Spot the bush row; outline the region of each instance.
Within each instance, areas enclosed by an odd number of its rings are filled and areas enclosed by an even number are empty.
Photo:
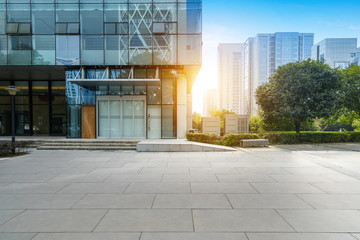
[[[240,141],[243,139],[268,139],[270,144],[290,144],[313,143],[329,143],[352,142],[360,142],[360,132],[301,132],[299,135],[295,132],[267,132],[263,133],[233,133],[220,137],[214,134],[194,133],[187,133],[187,140],[197,142],[207,143],[214,144],[218,144],[226,146],[240,146]]]
[[[14,150],[15,154],[19,154],[27,152],[28,148],[34,144],[34,142],[32,141],[19,141],[14,144],[7,142],[1,142],[0,145],[0,156],[11,156]]]

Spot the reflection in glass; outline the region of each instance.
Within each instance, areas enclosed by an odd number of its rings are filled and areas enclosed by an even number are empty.
[[[110,137],[114,137],[117,138],[121,137],[121,129],[120,108],[120,100],[111,100],[109,101],[110,107],[109,105],[110,113]]]
[[[129,55],[130,61],[129,59],[130,64],[139,65],[147,65],[152,64],[152,36],[146,35],[132,35],[130,39],[130,48]]]
[[[134,111],[134,125],[136,126],[134,129],[134,137],[144,138],[145,136],[145,110],[144,112],[145,106],[145,101],[141,100],[134,100],[134,107],[133,105]]]
[[[81,4],[80,7],[80,14],[81,30],[81,34],[103,34],[103,5],[101,4]]]
[[[54,34],[54,27],[55,17],[54,8],[54,4],[32,4],[32,30],[33,34]]]
[[[82,35],[81,40],[81,64],[86,65],[103,65],[104,63],[104,46],[103,35]]]
[[[8,63],[12,65],[30,65],[31,63],[31,36],[8,36]]]
[[[148,86],[148,93],[147,98],[148,104],[161,104],[161,90],[160,86]]]
[[[162,138],[173,138],[175,137],[174,128],[174,109],[173,105],[163,105],[162,108]]]
[[[81,136],[81,132],[80,128],[81,124],[81,106],[79,105],[67,105],[67,137],[70,138],[80,138]]]
[[[123,137],[133,137],[134,124],[133,119],[133,101],[129,100],[123,100],[122,103],[122,123]]]
[[[108,65],[127,65],[128,63],[128,53],[129,55],[128,46],[128,37],[127,35],[121,36],[123,35],[108,35],[106,36],[105,37],[105,64]]]
[[[11,23],[12,22],[22,22],[22,23],[26,22],[30,22],[30,4],[8,4],[7,7],[7,22]]]
[[[147,115],[148,127],[147,137],[150,139],[157,139],[161,138],[161,106],[159,105],[148,105]]]
[[[36,135],[48,135],[49,133],[49,106],[47,105],[33,105],[33,134]]]
[[[99,133],[99,137],[109,137],[109,116],[108,109],[109,101],[107,100],[99,100],[98,103],[98,121],[99,130],[98,128]]]
[[[79,65],[79,36],[62,36],[58,35],[57,37],[56,35],[56,65]]]
[[[163,78],[162,81],[162,104],[174,104],[174,79],[172,78]]]
[[[0,65],[6,65],[7,63],[7,39],[6,35],[0,35]]]
[[[32,61],[34,65],[55,65],[55,36],[53,35],[46,35],[42,36],[37,35],[39,36],[33,36],[33,42]]]

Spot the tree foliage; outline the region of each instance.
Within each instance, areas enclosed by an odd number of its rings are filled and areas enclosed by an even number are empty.
[[[358,116],[359,118],[360,114],[360,66],[353,65],[341,71],[341,83],[342,89],[341,87],[342,99],[341,104],[345,112],[351,112]]]
[[[332,69],[327,65],[319,61],[314,61],[309,59],[304,61],[287,64],[279,67],[271,78],[269,82],[259,87],[256,91],[256,96],[257,104],[261,107],[263,120],[267,124],[276,123],[284,119],[290,119],[293,123],[296,131],[298,134],[302,123],[311,121],[316,118],[326,118],[330,116],[339,99],[338,94],[340,86],[340,77],[337,69]]]
[[[197,130],[201,131],[201,117],[202,117],[200,113],[194,112],[193,111],[192,118],[192,125],[193,129],[199,129]]]

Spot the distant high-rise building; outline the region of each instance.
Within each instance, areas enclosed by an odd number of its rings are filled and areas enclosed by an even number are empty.
[[[219,109],[225,109],[230,110],[236,113],[240,113],[244,112],[243,105],[240,100],[244,98],[243,90],[244,92],[243,69],[243,63],[244,65],[243,56],[244,44],[238,43],[233,44],[229,43],[230,44],[220,44],[218,47],[218,75],[219,97]]]
[[[300,61],[311,58],[311,53],[314,40],[314,33],[282,32],[276,32],[278,33],[266,34],[258,34],[253,38],[248,38],[244,45],[244,69],[243,74],[244,88],[244,96],[241,100],[244,104],[246,108],[245,113],[253,114],[257,108],[254,95],[257,87],[262,84],[266,83],[270,77],[274,74],[276,69],[280,66],[293,62]]]
[[[218,93],[217,89],[207,89],[203,96],[203,116],[206,117],[210,117],[210,111],[213,110],[218,107],[217,97]]]
[[[357,38],[326,38],[313,46],[312,51],[312,59],[319,60],[323,61],[331,67],[334,68],[338,67],[342,68],[346,68],[352,64],[359,64],[359,59],[360,51],[357,47]]]

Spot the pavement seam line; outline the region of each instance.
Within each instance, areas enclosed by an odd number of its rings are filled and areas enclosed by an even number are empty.
[[[95,226],[92,230],[91,232],[95,232],[94,231],[98,226],[100,223],[108,213],[110,210],[109,208],[106,212]]]

